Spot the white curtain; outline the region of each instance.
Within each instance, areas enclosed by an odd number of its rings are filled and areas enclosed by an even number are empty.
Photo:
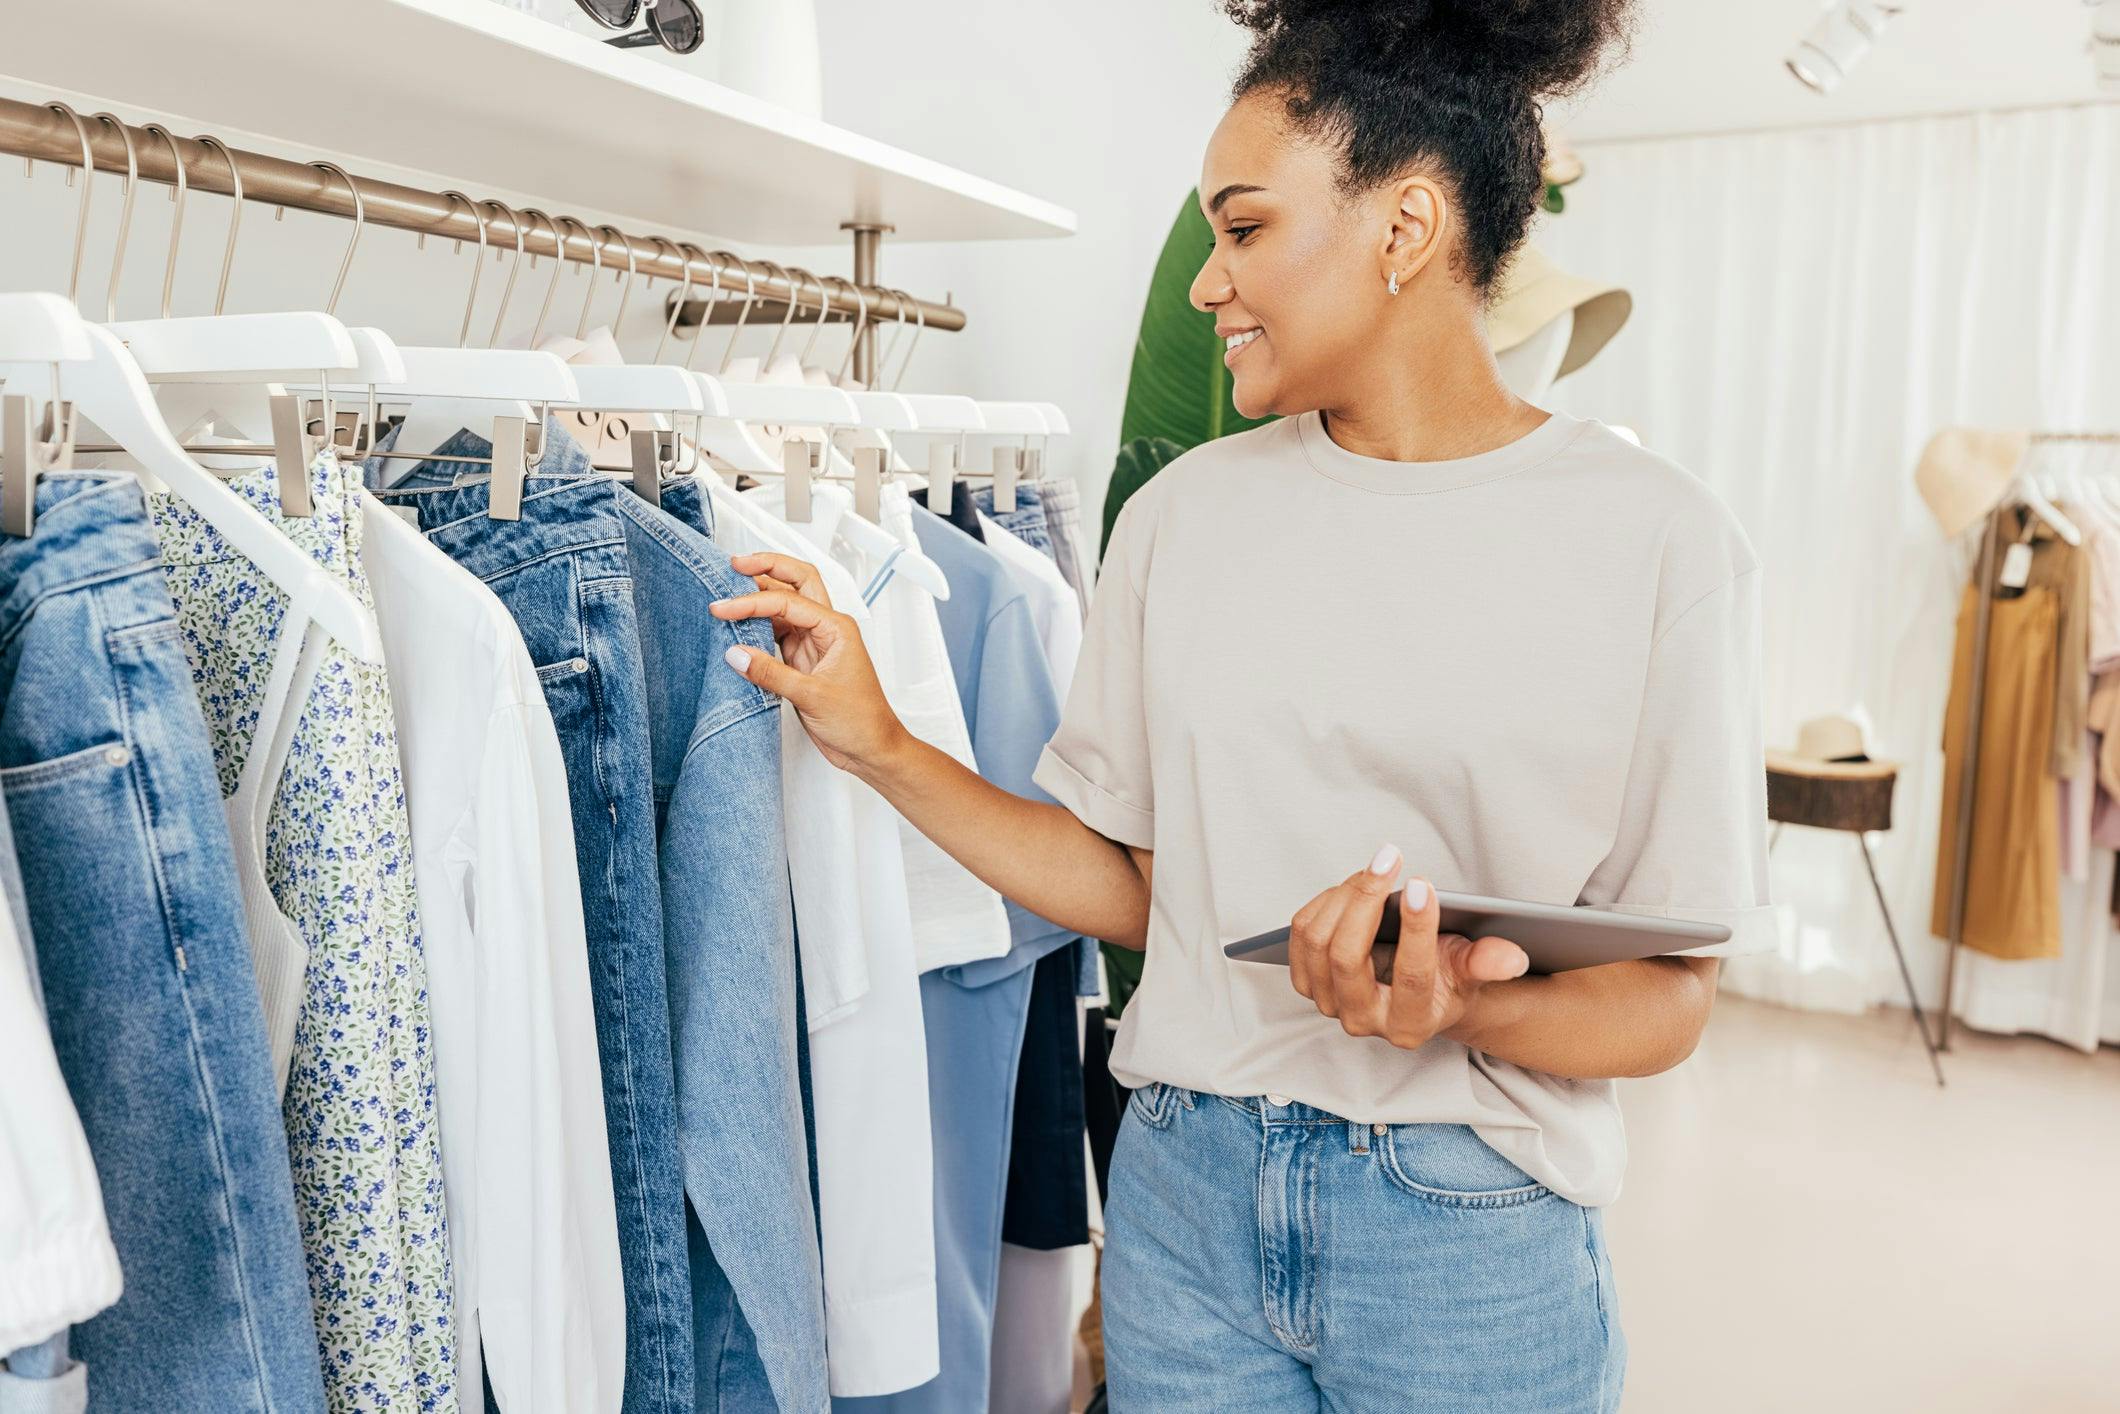
[[[1537,238],[1568,269],[1625,284],[1636,298],[1632,321],[1596,361],[1554,390],[1555,405],[1624,425],[1716,487],[1740,516],[1766,564],[1767,739],[1790,746],[1799,721],[1861,704],[1874,722],[1873,754],[1902,762],[1893,830],[1876,838],[1878,869],[1926,1005],[1939,997],[1945,947],[1928,933],[1942,776],[1940,742],[1957,593],[1965,578],[1966,546],[1947,544],[1912,487],[1912,467],[1925,440],[1942,425],[2120,429],[2120,106],[2095,106],[1877,123],[1793,132],[1585,145],[1586,175]],[[1789,829],[1773,860],[1784,933],[1779,954],[1729,964],[1731,988],[1793,1005],[1850,1011],[1903,995],[1853,836]],[[2082,1048],[2120,1039],[2120,947],[2108,903],[2114,860],[2106,855],[2086,882],[2063,882],[2065,956],[2054,962],[1995,962],[1967,949],[1959,959],[1959,1016],[1980,1029],[2037,1032]]]

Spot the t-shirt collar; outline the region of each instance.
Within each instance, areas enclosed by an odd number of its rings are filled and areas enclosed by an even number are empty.
[[[1475,485],[1530,469],[1553,456],[1588,425],[1585,421],[1557,412],[1525,435],[1500,447],[1468,457],[1434,461],[1404,462],[1366,456],[1348,451],[1330,438],[1320,412],[1310,411],[1295,418],[1298,440],[1311,467],[1329,479],[1382,494],[1417,494],[1447,491]]]

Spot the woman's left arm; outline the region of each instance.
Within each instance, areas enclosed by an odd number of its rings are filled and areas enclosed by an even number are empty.
[[[1527,976],[1528,956],[1515,943],[1499,937],[1470,938],[1440,931],[1439,901],[1425,880],[1410,880],[1398,896],[1398,943],[1378,948],[1374,940],[1400,860],[1388,845],[1369,866],[1315,897],[1292,919],[1289,958],[1292,985],[1351,1035],[1375,1037],[1412,1051],[1440,1036],[1525,1068],[1576,1079],[1650,1075],[1677,1065],[1691,1053],[1706,1023],[1714,995],[1718,963],[1714,958],[1666,957],[1601,965],[1552,975]]]
[[[1483,984],[1469,996],[1463,1018],[1444,1033],[1470,1049],[1526,1068],[1575,1079],[1649,1076],[1671,1068],[1688,1058],[1705,1028],[1714,999],[1719,962],[1713,958],[1661,957]]]

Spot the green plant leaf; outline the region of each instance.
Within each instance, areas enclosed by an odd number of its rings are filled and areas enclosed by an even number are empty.
[[[1138,437],[1121,445],[1107,489],[1100,546],[1100,558],[1109,541],[1114,522],[1128,497],[1166,465],[1187,450],[1176,442],[1160,437]]]
[[[1115,1018],[1121,1015],[1129,999],[1138,986],[1145,963],[1145,951],[1119,947],[1110,943],[1099,943],[1105,962],[1108,1000],[1106,1010],[1108,1016]]]
[[[1214,332],[1212,316],[1191,307],[1189,289],[1215,239],[1193,193],[1188,193],[1157,261],[1137,338],[1120,435],[1122,443],[1141,437],[1161,437],[1185,449],[1268,421],[1243,417],[1231,401],[1230,375],[1223,363],[1224,345]]]

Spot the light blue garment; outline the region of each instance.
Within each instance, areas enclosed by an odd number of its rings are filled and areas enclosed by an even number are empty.
[[[1064,508],[1070,514],[1075,503],[1075,483],[1066,480],[1017,486],[1018,509],[995,516],[992,485],[973,491],[974,503],[996,523],[1050,559],[1073,590],[1085,612],[1087,600],[1080,586],[1079,571],[1068,529],[1056,520]],[[1079,939],[1076,945],[1074,989],[1078,996],[1093,997],[1102,993],[1097,944],[1091,939]]]
[[[981,512],[1043,554],[1053,558],[1055,548],[1039,485],[1028,483],[1016,487],[1016,509],[996,514],[993,488],[990,483],[973,490],[974,501]]]
[[[88,1392],[97,1411],[322,1410],[325,1399],[287,1143],[208,729],[179,634],[176,612],[138,482],[126,474],[58,473],[41,479],[35,537],[0,540],[0,771],[54,1049],[94,1159],[125,1286],[118,1302],[72,1331],[72,1353],[88,1366]],[[62,1373],[24,1357],[15,1376]]]
[[[698,1409],[813,1414],[829,1407],[821,1266],[797,1073],[795,950],[781,795],[780,701],[727,668],[722,655],[739,642],[769,655],[776,650],[767,622],[717,620],[707,606],[755,587],[705,535],[708,510],[696,482],[665,487],[660,510],[628,491],[618,495],[632,560],[649,697],[681,1151],[695,1232],[691,1243]]]
[[[987,1409],[992,1338],[1015,1084],[1036,961],[1075,936],[1009,900],[1012,948],[1006,955],[940,969],[921,975],[935,1159],[935,1221],[941,1374],[924,1385],[892,1396],[832,1401],[837,1414],[960,1414]],[[1045,802],[1052,798],[1030,780],[1040,752],[1059,725],[1059,705],[1027,600],[996,555],[952,524],[916,506],[914,526],[922,550],[944,570],[952,595],[936,605],[981,777],[1016,794]]]
[[[1114,1410],[1279,1414],[1308,1410],[1506,1414],[1610,1414],[1619,1408],[1626,1356],[1600,1214],[1543,1188],[1460,1124],[1357,1125],[1305,1104],[1231,1099],[1154,1083],[1131,1095],[1112,1163],[1101,1285],[1108,1387]]]

